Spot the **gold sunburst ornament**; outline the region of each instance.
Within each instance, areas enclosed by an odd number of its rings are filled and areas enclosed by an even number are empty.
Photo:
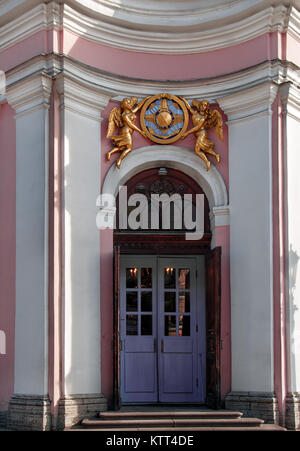
[[[207,130],[213,127],[219,139],[223,140],[223,121],[220,112],[216,110],[211,110],[209,102],[205,100],[200,101],[196,100],[192,100],[192,106],[182,97],[178,97],[174,95],[163,93],[143,99],[138,105],[137,97],[126,98],[121,101],[120,108],[116,107],[111,110],[108,125],[107,138],[111,138],[114,146],[107,154],[107,159],[110,160],[111,155],[117,152],[122,152],[116,163],[117,168],[120,168],[122,161],[132,150],[132,137],[133,131],[137,131],[145,138],[159,144],[170,144],[184,138],[193,133],[196,139],[195,146],[195,152],[205,163],[208,171],[211,164],[206,155],[207,154],[214,156],[218,164],[220,161],[220,155],[214,152],[214,143],[208,139]],[[136,114],[141,108],[140,119],[141,129],[135,126]],[[192,129],[187,130],[189,121],[189,112],[193,125]],[[120,129],[118,135],[114,135],[115,126]]]

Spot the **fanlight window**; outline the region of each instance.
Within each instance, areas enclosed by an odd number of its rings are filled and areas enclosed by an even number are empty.
[[[147,224],[139,228],[134,230],[130,228],[130,221],[127,221],[128,225],[126,229],[120,227],[119,218],[119,197],[117,201],[116,230],[119,232],[150,233],[157,231],[161,233],[181,233],[186,231],[184,218],[185,208],[191,198],[192,203],[189,207],[192,213],[192,220],[196,221],[196,194],[204,194],[203,190],[199,186],[194,180],[177,170],[166,168],[154,168],[143,172],[135,176],[127,182],[127,200],[134,194],[142,194],[146,201],[142,206],[138,203],[133,206],[127,206],[127,219],[138,206],[143,215],[143,208],[148,210],[146,211]],[[210,233],[209,212],[209,206],[206,196],[204,195],[204,233]],[[168,196],[171,201],[166,203],[169,212],[163,211],[166,205],[161,202],[163,194]],[[183,202],[185,193],[189,195],[187,203]],[[173,203],[172,199],[181,199],[182,201]],[[139,223],[140,221],[139,213],[136,218]],[[180,216],[182,221],[177,221]]]

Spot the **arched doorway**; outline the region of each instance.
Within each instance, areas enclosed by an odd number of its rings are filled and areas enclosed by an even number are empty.
[[[204,234],[201,240],[189,241],[185,239],[185,228],[175,229],[171,219],[170,230],[162,229],[162,211],[158,212],[160,220],[158,229],[137,230],[123,229],[118,222],[114,237],[115,256],[114,337],[114,389],[115,407],[119,407],[120,403],[155,403],[160,402],[208,404],[212,407],[218,407],[220,402],[220,249],[211,250],[211,235],[209,216],[209,202],[204,192],[195,180],[177,169],[163,166],[147,169],[131,177],[126,183],[127,197],[140,193],[149,200],[152,194],[184,195],[190,194],[194,206],[196,194],[204,194]],[[127,214],[132,213],[128,207]]]

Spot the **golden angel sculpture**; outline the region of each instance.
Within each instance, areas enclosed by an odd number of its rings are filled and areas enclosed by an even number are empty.
[[[192,108],[185,99],[181,97],[185,104],[191,114],[193,125],[193,127],[182,135],[181,139],[183,139],[193,132],[196,138],[195,148],[195,152],[205,163],[208,171],[210,168],[210,162],[207,157],[206,154],[214,156],[218,164],[220,161],[220,155],[214,152],[215,145],[208,137],[207,130],[213,127],[220,140],[223,140],[223,121],[220,112],[216,110],[210,110],[210,106],[209,102],[204,100],[202,101],[192,100]]]
[[[144,99],[137,105],[138,100],[135,96],[130,98],[124,98],[121,103],[120,108],[116,107],[111,110],[109,117],[109,121],[107,134],[107,138],[111,137],[114,146],[113,149],[107,152],[107,159],[110,160],[111,155],[117,152],[122,152],[116,163],[117,168],[120,168],[122,161],[126,156],[126,155],[132,151],[132,135],[133,131],[139,132],[142,136],[146,138],[146,134],[135,125],[136,115],[137,111],[142,107],[146,99]],[[120,128],[119,135],[113,135],[115,127]]]

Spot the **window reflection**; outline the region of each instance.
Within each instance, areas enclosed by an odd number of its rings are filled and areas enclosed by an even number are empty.
[[[167,267],[166,269],[165,267],[164,278],[164,287],[167,288],[175,289],[176,287],[176,281],[175,279],[176,269],[171,267]]]
[[[152,288],[152,268],[141,268],[141,288]]]
[[[126,294],[126,311],[129,312],[134,312],[138,311],[138,292],[129,292],[129,290]]]
[[[176,312],[176,293],[174,292],[166,292],[164,293],[165,299],[165,312]]]
[[[184,315],[186,316],[181,315],[180,317],[179,315],[179,336],[190,336],[190,316],[188,315]]]
[[[141,292],[141,311],[144,312],[151,312],[152,310],[152,293],[151,291],[147,292],[149,291],[145,292]]]
[[[179,292],[178,311],[181,313],[186,313],[190,312],[190,293],[188,292]]]
[[[178,280],[179,284],[179,289],[190,289],[190,269],[179,269],[179,276]]]
[[[138,315],[126,315],[126,334],[129,335],[138,335]]]
[[[166,315],[165,318],[165,336],[176,336],[176,316],[172,316]]]
[[[138,268],[126,268],[126,287],[129,288],[138,288]]]
[[[141,335],[152,335],[152,315],[141,315]]]

